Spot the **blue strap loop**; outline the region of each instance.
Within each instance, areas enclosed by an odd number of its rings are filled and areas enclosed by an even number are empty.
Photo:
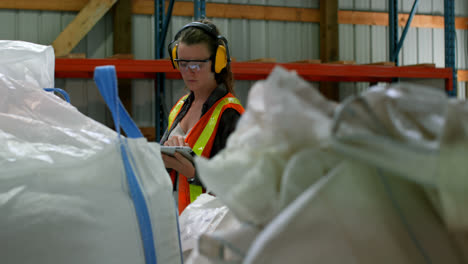
[[[143,242],[144,252],[146,264],[156,264],[157,262],[150,216],[143,192],[139,184],[130,162],[131,157],[131,153],[127,153],[127,150],[125,142],[120,135],[120,127],[123,128],[128,137],[136,138],[143,137],[138,128],[128,114],[118,97],[118,91],[116,74],[114,66],[101,66],[95,68],[94,78],[99,90],[108,106],[112,114],[114,121],[120,144],[121,153],[126,174],[129,189],[133,202],[136,214],[138,220],[141,238]]]
[[[56,92],[61,94],[68,103],[70,103],[70,98],[68,94],[65,90],[58,88],[44,88],[45,91],[50,92]]]
[[[118,96],[118,92],[117,81],[115,70],[115,66],[101,66],[96,68],[94,78],[97,85],[105,101],[109,107],[113,117],[116,130],[120,134],[120,126],[129,138],[140,138],[144,136],[139,129],[133,121],[128,113],[124,107],[121,101]]]

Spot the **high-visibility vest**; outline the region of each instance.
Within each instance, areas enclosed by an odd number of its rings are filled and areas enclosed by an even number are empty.
[[[234,109],[241,114],[245,111],[241,105],[239,100],[229,93],[217,101],[200,119],[194,126],[185,138],[185,142],[189,144],[196,155],[209,158],[213,144],[220,118],[225,110],[229,108]],[[186,177],[180,173],[179,176],[178,200],[179,214],[203,192],[202,187],[197,185],[189,184]],[[188,95],[185,95],[176,103],[169,114],[168,123],[168,130],[171,128],[175,119],[178,115]],[[174,182],[175,177],[175,173],[174,170],[171,176]]]

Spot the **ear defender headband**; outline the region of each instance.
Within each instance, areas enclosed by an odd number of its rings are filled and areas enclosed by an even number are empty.
[[[229,53],[228,43],[226,38],[216,33],[216,29],[206,24],[199,22],[191,22],[180,29],[176,34],[173,41],[168,45],[168,50],[172,64],[175,69],[179,69],[179,64],[173,59],[177,59],[177,53],[178,43],[175,43],[178,39],[184,30],[190,27],[194,27],[202,30],[218,42],[215,55],[211,57],[212,63],[212,71],[216,73],[220,73],[223,69],[227,67],[231,60]],[[219,44],[220,40],[224,43],[224,46]]]

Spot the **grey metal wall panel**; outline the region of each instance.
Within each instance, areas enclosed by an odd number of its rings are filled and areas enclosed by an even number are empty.
[[[350,25],[344,24],[343,25],[339,25],[339,51],[340,59],[343,60],[347,60],[349,61],[354,60],[355,54],[354,55],[355,46],[355,42],[354,25]]]
[[[467,51],[468,47],[467,36],[467,30],[456,30],[456,42],[457,40],[456,47],[456,59],[457,65],[459,69],[467,69],[467,55],[468,57]]]
[[[340,60],[354,60],[358,63],[375,62],[388,60],[388,32],[387,27],[375,26],[370,26],[369,34],[365,26],[354,25],[339,25],[340,34]],[[400,64],[405,65],[425,63],[435,63],[437,67],[444,67],[444,29],[410,28],[406,36],[404,44],[400,52]],[[361,0],[339,0],[339,8],[342,10],[353,10],[368,11],[387,12],[388,1],[384,0],[375,1]],[[458,45],[457,64],[459,68],[467,68],[466,62],[468,39],[466,39],[466,30],[457,30],[457,43]],[[420,1],[417,10],[417,14],[422,14],[443,15],[443,0],[431,0],[429,1]],[[363,90],[366,84],[340,84],[340,97],[344,98],[349,95]],[[467,16],[468,12],[468,2],[465,0],[455,0],[456,16]],[[410,13],[414,1],[399,0],[399,12]],[[399,27],[400,36],[404,28]],[[371,51],[368,54],[367,49]],[[355,43],[352,45],[348,43]]]
[[[370,10],[371,6],[370,7],[371,1],[369,0],[354,0],[354,9],[357,10]]]
[[[351,61],[355,59],[355,40],[356,36],[354,32],[354,25],[339,25],[339,50],[340,60],[346,60]],[[341,100],[347,97],[356,93],[356,87],[354,83],[339,83],[339,94]]]
[[[445,67],[445,61],[444,46],[445,48],[444,39],[444,30],[442,29],[434,29],[432,30],[433,34],[433,48],[432,55],[434,60],[433,61],[436,65],[436,67]]]
[[[113,53],[112,38],[113,40],[113,22],[110,14],[106,14],[90,31],[83,42],[86,47],[87,58],[103,58],[110,57]],[[107,107],[98,89],[93,80],[85,79],[84,82],[84,86],[86,90],[87,102],[87,115],[100,122],[108,125],[112,124],[112,119],[108,112]]]
[[[427,0],[423,1],[419,1],[417,9],[417,12],[420,14],[432,14],[433,10],[433,0]],[[405,1],[408,2],[412,3],[415,1]]]
[[[286,60],[285,51],[286,53],[287,48],[293,45],[294,39],[289,38],[285,35],[290,35],[286,30],[285,22],[270,21],[267,22],[267,26],[266,33],[267,31],[266,41],[267,53],[266,57],[276,58],[278,62],[285,62]],[[285,45],[287,40],[289,45]]]
[[[154,122],[154,109],[152,105],[154,97],[154,81],[150,80],[132,80],[132,116],[136,123],[141,126],[151,126]],[[154,45],[153,20],[151,16],[139,15],[133,15],[132,20],[132,44],[133,54],[135,59],[154,59]]]
[[[17,40],[18,38],[16,33],[17,33],[16,12],[11,10],[0,10],[0,39],[5,40]]]
[[[60,82],[62,88],[68,92],[70,96],[71,102],[82,113],[106,125],[112,125],[113,122],[105,104],[97,88],[92,80],[88,79],[67,79]],[[113,55],[112,42],[112,18],[110,14],[106,14],[90,31],[78,44],[70,53],[84,53],[87,58],[105,58]],[[62,12],[60,23],[55,22],[61,26],[60,29],[56,26],[54,30],[55,32],[55,37],[53,37],[53,32],[49,33],[52,38],[47,39],[48,43],[43,44],[50,44],[68,25],[75,17],[77,13],[71,12]]]
[[[458,16],[468,16],[468,1],[464,0],[455,0],[455,15]],[[432,0],[435,1],[437,0]]]
[[[466,100],[468,91],[467,82],[459,82],[458,88],[457,86],[459,92],[458,94],[458,98],[461,99]]]
[[[418,62],[418,58],[417,54],[418,50],[417,33],[418,29],[414,28],[409,28],[408,32],[405,39],[401,50],[400,65],[408,65],[417,64]],[[400,28],[400,32],[404,31]]]
[[[371,41],[370,36],[370,26],[360,25],[356,25],[355,28],[355,56],[354,60],[359,64],[371,63],[370,50],[370,45]]]
[[[314,8],[318,8],[319,6],[319,0],[268,0],[266,1],[259,1],[255,4],[266,4],[270,6],[282,6],[295,7]],[[252,1],[248,1],[248,4],[253,4],[256,2]],[[220,1],[216,1],[214,2],[218,2]]]
[[[38,42],[40,44],[46,45],[50,45],[54,39],[55,40],[58,35],[62,30],[60,20],[61,22],[61,13],[57,12],[42,12],[40,16],[38,28],[39,35]]]
[[[388,61],[388,53],[389,55],[388,46],[388,34],[387,27],[381,26],[372,26],[371,29],[371,49],[370,47],[371,55],[371,62],[376,63],[374,62],[379,62]]]
[[[214,18],[214,21],[229,41],[231,56],[239,61],[261,58],[275,58],[279,62],[288,62],[309,59],[319,59],[320,42],[319,23],[308,23]],[[0,39],[19,39],[44,44],[50,44],[75,16],[76,12],[61,12],[0,10]],[[385,26],[339,25],[339,44],[340,60],[353,60],[359,63],[368,63],[388,60],[388,30]],[[402,64],[435,63],[437,67],[444,67],[444,40],[443,29],[410,28],[400,56]],[[70,93],[72,102],[80,111],[106,124],[111,122],[108,112],[92,80],[72,79],[64,80],[56,79],[56,86],[64,89]],[[112,16],[107,14],[76,47],[71,53],[86,53],[88,58],[104,58],[112,55]],[[139,126],[152,126],[154,122],[154,82],[150,80],[132,80],[132,112]],[[134,15],[132,19],[133,53],[136,59],[154,59],[154,21],[152,16],[144,15]],[[319,8],[319,0],[219,0],[208,2],[315,8]],[[339,9],[387,12],[388,0],[339,0]],[[183,80],[166,80],[166,88],[163,108],[169,111],[173,104],[185,93]],[[458,43],[457,64],[459,68],[467,68],[466,62],[468,37],[466,30],[457,30]],[[443,0],[420,1],[417,14],[443,15]],[[172,17],[165,45],[170,42],[178,29],[193,19],[189,17]],[[254,81],[236,81],[236,90],[241,102],[245,104],[250,89]],[[364,90],[369,84],[340,83],[340,89],[342,97]],[[456,0],[456,15],[461,16],[468,16],[468,2],[464,0]],[[399,0],[400,12],[410,12],[413,1]],[[460,91],[465,91],[466,83],[460,83]]]
[[[388,5],[387,1],[371,1],[370,4],[370,9],[377,12],[387,12],[388,10]]]
[[[354,0],[338,0],[338,8],[342,10],[350,10],[354,9]]]
[[[444,1],[442,0],[432,0],[432,14],[437,15],[443,15],[444,9]]]
[[[418,42],[417,57],[418,63],[433,63],[433,53],[432,55],[433,47],[433,36],[432,38],[433,29],[424,28],[420,28],[417,32],[417,44]]]
[[[370,46],[371,48],[370,30],[370,26],[355,25],[355,32],[356,35],[355,40],[355,59],[356,63],[361,64],[366,64],[371,62],[371,51]],[[356,91],[359,93],[365,91],[369,87],[369,83],[363,82],[356,82],[355,85]]]
[[[18,29],[17,27],[18,33],[18,39],[30,42],[37,43],[39,39],[38,34],[38,28],[37,28],[39,17],[39,12],[33,11],[18,11],[17,18],[16,22],[17,20]]]

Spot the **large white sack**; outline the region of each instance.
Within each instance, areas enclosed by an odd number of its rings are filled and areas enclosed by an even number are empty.
[[[55,58],[53,47],[22,41],[0,40],[0,73],[2,73],[10,78],[31,83],[40,88],[54,88],[54,82]]]
[[[439,210],[449,229],[456,231],[468,232],[468,209],[466,211],[468,183],[468,164],[464,161],[468,155],[468,103],[461,101],[448,99],[444,92],[433,88],[406,83],[401,83],[386,88],[376,86],[356,99],[351,99],[346,103],[342,105],[336,120],[333,135],[333,145],[337,151],[351,158],[358,159],[406,178],[425,186],[431,195],[435,208]]]
[[[195,246],[196,242],[201,234],[209,234],[216,230],[220,224],[224,220],[228,213],[229,209],[215,197],[205,193],[201,195],[183,211],[179,218],[182,252],[188,256],[191,251]]]
[[[256,238],[242,263],[268,264],[281,263],[352,263],[360,264],[387,263],[415,264],[421,263],[467,263],[460,256],[460,249],[456,247],[449,233],[434,211],[421,188],[415,184],[401,178],[383,173],[381,170],[356,162],[344,161],[328,174],[312,185],[275,218]]]
[[[145,263],[143,247],[136,215],[128,190],[117,134],[103,125],[81,114],[77,109],[55,96],[42,90],[28,79],[15,81],[0,73],[0,254],[2,263]],[[158,263],[181,263],[176,216],[171,183],[161,158],[158,144],[148,142],[142,138],[123,140],[149,209]]]
[[[347,159],[329,173],[314,184],[270,223],[255,240],[245,259],[245,263],[305,263],[467,263],[467,239],[462,237],[466,232],[464,218],[466,202],[464,194],[468,188],[461,172],[466,176],[465,164],[457,164],[465,155],[457,145],[464,146],[466,141],[466,121],[455,113],[467,115],[460,102],[450,102],[445,95],[429,88],[399,83],[388,88],[376,87],[356,99],[352,99],[340,106],[332,131],[334,150]],[[310,161],[321,162],[317,156],[309,155]],[[442,202],[446,197],[451,198],[448,206]],[[443,211],[442,215],[437,215],[437,209]],[[456,217],[447,217],[447,211]],[[429,200],[426,192],[432,195]],[[440,186],[439,181],[446,184]]]
[[[295,75],[276,68],[266,81],[256,83],[249,95],[249,104],[235,131],[229,139],[226,148],[211,160],[196,159],[197,168],[203,181],[243,222],[252,223],[261,229],[266,226],[247,251],[240,251],[239,255],[247,258],[236,262],[261,263],[312,263],[341,263],[345,262],[366,263],[466,263],[467,244],[459,230],[463,223],[463,205],[466,182],[462,176],[465,169],[450,168],[446,153],[462,153],[460,149],[450,145],[448,140],[442,143],[441,139],[466,130],[466,122],[445,126],[445,115],[450,112],[445,95],[431,90],[424,92],[405,88],[384,90],[378,87],[367,94],[367,101],[355,100],[359,107],[346,107],[334,121],[331,113],[335,105],[325,100]],[[453,223],[442,213],[449,229],[435,212],[444,197],[449,197],[458,220]],[[199,259],[211,257],[211,263],[222,263],[229,260],[223,254],[210,254],[228,246],[214,243]],[[225,241],[225,237],[208,233],[209,242]],[[375,116],[386,116],[384,123],[390,120],[389,128],[377,121]],[[455,176],[446,174],[449,169],[456,170]],[[205,244],[206,240],[200,240],[198,246]],[[458,231],[455,239],[451,231]],[[299,98],[298,91],[305,91]],[[447,129],[453,125],[458,129]],[[462,143],[452,138],[452,142]],[[304,96],[306,90],[310,97]],[[447,120],[458,116],[452,115]]]
[[[310,148],[314,151],[327,151],[328,145],[328,135],[331,125],[335,103],[329,102],[310,84],[300,78],[294,73],[290,73],[277,66],[266,80],[257,82],[250,90],[246,111],[239,121],[235,131],[229,137],[226,148],[210,160],[199,158],[196,161],[200,176],[205,185],[223,201],[240,221],[262,226],[269,222],[282,208],[286,202],[296,197],[300,192],[294,194],[294,190],[298,190],[293,182],[284,184],[282,175],[289,159],[305,148]],[[329,161],[315,171],[320,177],[324,171],[328,171],[328,166],[336,161]],[[314,177],[310,177],[310,181],[314,182]]]
[[[202,194],[182,212],[179,219],[182,247],[184,258],[184,263],[191,264],[202,264],[219,263],[222,259],[232,262],[239,261],[244,258],[244,254],[253,240],[260,230],[255,227],[240,222],[218,198],[208,194]]]

